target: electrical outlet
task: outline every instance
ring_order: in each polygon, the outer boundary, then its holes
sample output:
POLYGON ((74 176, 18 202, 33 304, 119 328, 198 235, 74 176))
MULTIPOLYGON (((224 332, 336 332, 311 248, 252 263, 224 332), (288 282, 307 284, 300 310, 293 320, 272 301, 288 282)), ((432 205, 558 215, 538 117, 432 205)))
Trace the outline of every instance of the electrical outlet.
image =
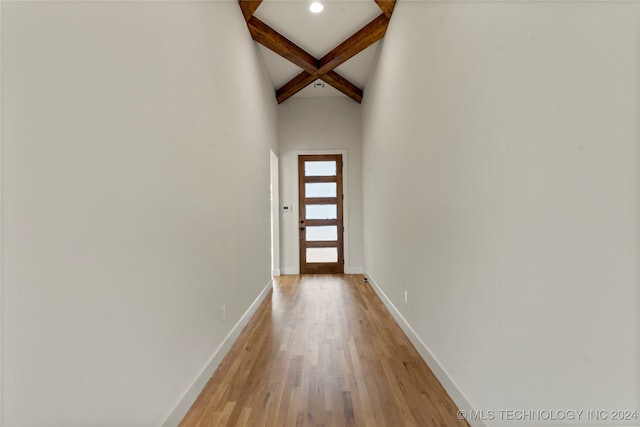
POLYGON ((221 308, 221 315, 223 322, 226 318, 226 304, 223 304, 221 308))
POLYGON ((408 293, 405 289, 404 294, 404 303, 407 304, 408 304, 408 293))

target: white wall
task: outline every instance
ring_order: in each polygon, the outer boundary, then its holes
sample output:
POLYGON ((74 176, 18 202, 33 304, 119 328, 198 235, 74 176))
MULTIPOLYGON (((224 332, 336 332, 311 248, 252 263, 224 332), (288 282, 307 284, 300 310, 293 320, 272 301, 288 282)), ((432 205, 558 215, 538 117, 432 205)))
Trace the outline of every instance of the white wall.
POLYGON ((345 239, 345 273, 361 273, 363 264, 362 235, 362 180, 361 157, 361 106, 348 98, 293 98, 281 104, 278 109, 278 124, 280 159, 280 204, 281 222, 280 226, 281 270, 283 274, 297 274, 299 270, 298 198, 297 155, 301 152, 346 150, 345 203, 345 239), (281 210, 284 205, 292 206, 293 210, 287 214, 281 210))
MULTIPOLYGON (((367 84, 363 113, 364 224, 365 271, 390 300, 449 376, 442 381, 478 409, 639 409, 639 206, 640 28, 637 2, 399 2, 385 39, 376 73, 367 84), (404 290, 408 290, 409 304, 404 305, 404 290)), ((501 425, 498 417, 489 424, 501 425)))
POLYGON ((60 425, 95 425, 146 426, 159 424, 210 361, 213 353, 269 281, 269 149, 277 147, 276 108, 272 89, 265 77, 236 2, 2 2, 2 374, 2 421, 4 426, 60 425), (227 321, 221 321, 221 304, 227 303, 227 321))

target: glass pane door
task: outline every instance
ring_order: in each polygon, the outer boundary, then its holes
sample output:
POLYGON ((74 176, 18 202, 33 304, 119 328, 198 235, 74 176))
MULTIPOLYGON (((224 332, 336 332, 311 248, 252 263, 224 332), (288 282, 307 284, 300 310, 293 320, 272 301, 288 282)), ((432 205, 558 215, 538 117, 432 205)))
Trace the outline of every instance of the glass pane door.
POLYGON ((300 155, 299 160, 299 180, 300 216, 299 220, 300 236, 300 273, 342 273, 344 269, 342 212, 343 208, 342 175, 342 155, 300 155))

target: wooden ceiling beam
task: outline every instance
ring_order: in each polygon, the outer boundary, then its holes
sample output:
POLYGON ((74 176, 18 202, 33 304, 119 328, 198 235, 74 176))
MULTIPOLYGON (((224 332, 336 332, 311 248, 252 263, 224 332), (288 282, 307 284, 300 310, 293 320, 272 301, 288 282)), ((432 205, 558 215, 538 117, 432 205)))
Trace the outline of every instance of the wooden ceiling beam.
MULTIPOLYGON (((320 79, 338 90, 355 101, 361 103, 363 95, 363 91, 355 85, 334 71, 330 71, 320 77, 320 79)), ((276 97, 279 104, 283 102, 319 78, 309 72, 302 72, 276 91, 276 97)))
POLYGON ((358 103, 362 103, 363 94, 363 90, 359 88, 355 85, 334 71, 330 71, 330 72, 321 77, 322 80, 343 93, 358 103))
POLYGON ((250 32, 254 40, 281 56, 288 60, 305 71, 311 73, 317 72, 318 66, 318 61, 311 55, 266 24, 258 19, 254 16, 249 19, 247 23, 250 32))
POLYGON ((254 40, 303 69, 304 71, 276 91, 276 96, 278 103, 281 103, 317 79, 329 74, 325 81, 357 102, 361 102, 362 96, 362 90, 358 88, 343 77, 328 68, 321 71, 318 67, 318 62, 314 57, 267 25, 255 17, 251 17, 247 23, 250 32, 254 40))
POLYGON ((318 61, 320 66, 315 69, 305 69, 305 73, 300 74, 276 91, 278 103, 281 103, 314 81, 319 78, 334 87, 359 103, 362 101, 362 90, 335 72, 335 68, 384 37, 389 20, 386 15, 382 14, 350 37, 318 61))
POLYGON ((363 95, 362 90, 334 71, 335 68, 383 38, 386 32, 396 0, 375 0, 383 13, 366 25, 319 60, 263 22, 253 15, 262 0, 238 0, 252 37, 257 42, 304 70, 276 91, 276 97, 279 104, 283 102, 316 80, 321 79, 357 102, 361 103, 363 95))
POLYGON ((396 4, 396 0, 375 0, 376 3, 385 15, 386 17, 390 19, 393 12, 393 10, 396 4))
POLYGON ((262 0, 239 0, 239 4, 244 17, 245 21, 247 21, 251 18, 262 2, 262 0))
POLYGON ((389 20, 384 13, 378 16, 378 17, 362 28, 319 60, 319 68, 318 73, 322 74, 331 70, 337 67, 384 37, 388 26, 389 20))
POLYGON ((304 71, 298 75, 288 82, 286 84, 276 91, 276 99, 279 104, 283 102, 313 82, 317 78, 305 71, 304 71))

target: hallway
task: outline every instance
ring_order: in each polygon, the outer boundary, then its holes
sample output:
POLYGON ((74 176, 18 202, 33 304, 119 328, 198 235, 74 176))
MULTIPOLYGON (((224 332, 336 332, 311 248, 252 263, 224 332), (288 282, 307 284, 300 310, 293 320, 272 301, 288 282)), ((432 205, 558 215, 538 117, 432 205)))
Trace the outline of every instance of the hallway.
POLYGON ((275 278, 271 297, 266 299, 212 377, 182 422, 181 426, 440 426, 468 425, 456 418, 456 407, 382 303, 371 287, 363 281, 363 275, 294 275, 275 278))

